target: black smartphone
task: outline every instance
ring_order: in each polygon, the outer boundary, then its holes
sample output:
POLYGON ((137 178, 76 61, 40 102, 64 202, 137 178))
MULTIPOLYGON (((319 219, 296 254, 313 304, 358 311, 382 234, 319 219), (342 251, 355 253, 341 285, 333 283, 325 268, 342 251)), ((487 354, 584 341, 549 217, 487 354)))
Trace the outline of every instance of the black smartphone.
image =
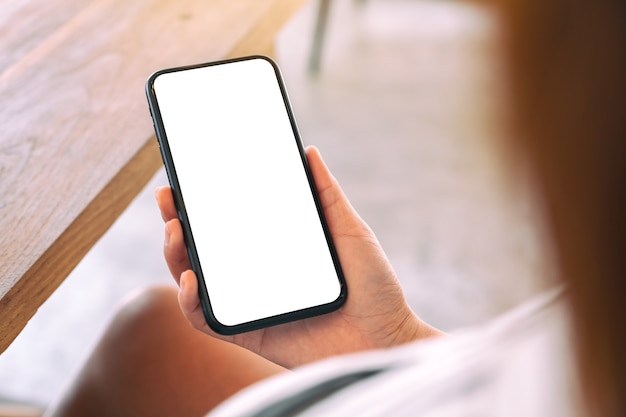
POLYGON ((173 193, 192 268, 198 276, 199 295, 207 323, 219 334, 235 334, 330 312, 340 307, 346 299, 347 291, 341 268, 324 216, 278 66, 269 57, 251 56, 197 65, 160 70, 150 76, 146 85, 147 97, 163 159, 173 193))

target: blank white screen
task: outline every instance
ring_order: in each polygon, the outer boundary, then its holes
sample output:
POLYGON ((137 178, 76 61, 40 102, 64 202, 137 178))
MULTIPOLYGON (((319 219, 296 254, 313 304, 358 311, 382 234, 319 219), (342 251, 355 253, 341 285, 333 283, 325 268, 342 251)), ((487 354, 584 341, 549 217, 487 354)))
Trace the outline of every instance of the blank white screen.
POLYGON ((154 80, 154 88, 214 316, 222 324, 230 326, 332 302, 340 295, 340 285, 317 212, 273 67, 265 59, 251 59, 232 63, 161 74, 154 80))

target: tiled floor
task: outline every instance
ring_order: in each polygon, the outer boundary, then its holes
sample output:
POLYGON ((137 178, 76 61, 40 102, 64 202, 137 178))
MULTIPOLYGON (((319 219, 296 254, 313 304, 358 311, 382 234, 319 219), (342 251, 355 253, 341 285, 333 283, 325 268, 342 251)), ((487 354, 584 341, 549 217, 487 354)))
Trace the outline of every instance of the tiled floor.
MULTIPOLYGON (((305 69, 316 2, 308 6, 283 30, 276 49, 305 144, 316 144, 360 214, 373 228, 394 265, 414 309, 428 321, 446 330, 479 322, 509 308, 546 285, 547 265, 532 200, 509 161, 499 157, 506 137, 498 122, 502 111, 496 55, 495 26, 489 13, 474 6, 445 2, 409 0, 373 0, 366 2, 334 1, 321 74, 317 79, 307 78, 305 69)), ((120 300, 135 288, 171 281, 161 256, 162 225, 152 196, 155 185, 167 183, 161 171, 43 307, 15 342, 0 358, 0 397, 20 398, 46 404, 59 394, 92 346, 120 300)))

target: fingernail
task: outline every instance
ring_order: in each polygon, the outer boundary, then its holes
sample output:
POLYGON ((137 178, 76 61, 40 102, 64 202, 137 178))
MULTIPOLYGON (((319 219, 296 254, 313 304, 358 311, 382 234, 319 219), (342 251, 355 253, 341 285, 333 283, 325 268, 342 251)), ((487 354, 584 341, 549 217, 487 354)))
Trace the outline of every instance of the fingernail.
POLYGON ((184 291, 185 285, 185 279, 183 279, 183 275, 182 273, 179 282, 179 287, 181 292, 184 291))

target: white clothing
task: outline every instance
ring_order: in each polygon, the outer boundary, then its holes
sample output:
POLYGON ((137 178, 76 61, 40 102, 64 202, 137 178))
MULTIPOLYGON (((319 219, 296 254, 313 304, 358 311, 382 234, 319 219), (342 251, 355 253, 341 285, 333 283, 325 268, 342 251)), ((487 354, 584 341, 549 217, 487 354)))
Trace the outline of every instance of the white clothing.
POLYGON ((390 349, 340 356, 317 362, 255 384, 228 399, 211 413, 210 417, 243 416, 250 417, 307 416, 341 417, 384 416, 423 416, 432 417, 473 416, 542 417, 575 416, 579 408, 571 339, 568 305, 562 290, 556 290, 533 299, 503 316, 482 326, 453 333, 451 337, 442 337, 413 343, 390 349))

